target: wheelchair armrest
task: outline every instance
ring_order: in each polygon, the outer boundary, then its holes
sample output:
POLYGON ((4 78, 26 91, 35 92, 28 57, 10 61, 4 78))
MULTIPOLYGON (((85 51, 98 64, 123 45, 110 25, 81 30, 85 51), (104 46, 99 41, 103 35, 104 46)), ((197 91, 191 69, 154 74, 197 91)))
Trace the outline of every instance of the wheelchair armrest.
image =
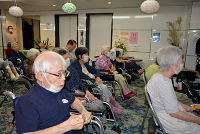
POLYGON ((76 97, 85 97, 85 95, 81 93, 69 93, 72 95, 76 97))
POLYGON ((114 81, 115 79, 114 80, 114 75, 110 74, 101 74, 100 77, 102 80, 103 81, 114 81))

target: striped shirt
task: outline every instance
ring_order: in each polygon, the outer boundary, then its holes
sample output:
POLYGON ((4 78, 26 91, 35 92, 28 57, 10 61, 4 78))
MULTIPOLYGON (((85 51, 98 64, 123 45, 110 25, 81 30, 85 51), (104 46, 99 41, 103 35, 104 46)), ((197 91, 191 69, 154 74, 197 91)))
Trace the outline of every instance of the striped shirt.
POLYGON ((147 89, 151 99, 152 103, 153 106, 156 112, 166 112, 168 114, 176 113, 180 111, 179 110, 178 101, 176 96, 174 90, 171 79, 168 78, 161 74, 155 73, 150 80, 147 85, 147 89))

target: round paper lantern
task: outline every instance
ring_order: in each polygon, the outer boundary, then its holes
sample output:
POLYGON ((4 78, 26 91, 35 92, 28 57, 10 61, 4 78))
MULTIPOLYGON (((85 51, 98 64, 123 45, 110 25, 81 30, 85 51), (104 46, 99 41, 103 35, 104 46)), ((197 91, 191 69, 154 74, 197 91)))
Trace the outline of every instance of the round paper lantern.
POLYGON ((74 13, 76 10, 76 6, 72 3, 66 3, 62 6, 62 10, 66 13, 74 13))
POLYGON ((155 0, 147 0, 142 3, 140 8, 142 12, 147 13, 153 13, 158 11, 160 7, 159 3, 155 0))
POLYGON ((19 17, 23 15, 23 11, 20 7, 14 6, 13 6, 9 8, 9 13, 13 16, 19 17))

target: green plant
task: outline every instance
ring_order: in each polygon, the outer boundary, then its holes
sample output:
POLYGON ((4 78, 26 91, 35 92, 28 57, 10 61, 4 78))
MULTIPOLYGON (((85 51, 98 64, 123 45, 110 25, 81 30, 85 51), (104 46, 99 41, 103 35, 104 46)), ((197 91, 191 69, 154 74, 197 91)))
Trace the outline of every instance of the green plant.
POLYGON ((51 43, 49 43, 49 38, 47 36, 47 39, 42 41, 42 42, 38 39, 39 40, 34 40, 34 44, 36 45, 37 49, 41 49, 40 48, 39 44, 42 43, 44 43, 45 47, 45 49, 49 50, 49 49, 53 47, 51 43))
POLYGON ((123 51, 123 55, 124 53, 125 52, 127 51, 127 45, 119 41, 116 42, 115 40, 115 47, 118 48, 122 49, 123 51))
POLYGON ((175 22, 169 22, 171 21, 167 22, 167 26, 169 30, 169 38, 167 38, 167 40, 169 43, 170 44, 175 46, 179 46, 180 42, 180 39, 182 35, 181 30, 182 30, 181 28, 182 18, 179 16, 175 22))

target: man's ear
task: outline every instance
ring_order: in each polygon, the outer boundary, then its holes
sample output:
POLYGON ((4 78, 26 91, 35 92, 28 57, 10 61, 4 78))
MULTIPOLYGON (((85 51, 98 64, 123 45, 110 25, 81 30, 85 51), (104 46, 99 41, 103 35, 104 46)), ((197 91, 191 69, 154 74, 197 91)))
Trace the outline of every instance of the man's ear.
POLYGON ((43 82, 44 78, 44 74, 42 72, 38 72, 37 75, 37 79, 42 82, 43 82))
POLYGON ((82 59, 82 55, 79 55, 79 59, 82 59))

